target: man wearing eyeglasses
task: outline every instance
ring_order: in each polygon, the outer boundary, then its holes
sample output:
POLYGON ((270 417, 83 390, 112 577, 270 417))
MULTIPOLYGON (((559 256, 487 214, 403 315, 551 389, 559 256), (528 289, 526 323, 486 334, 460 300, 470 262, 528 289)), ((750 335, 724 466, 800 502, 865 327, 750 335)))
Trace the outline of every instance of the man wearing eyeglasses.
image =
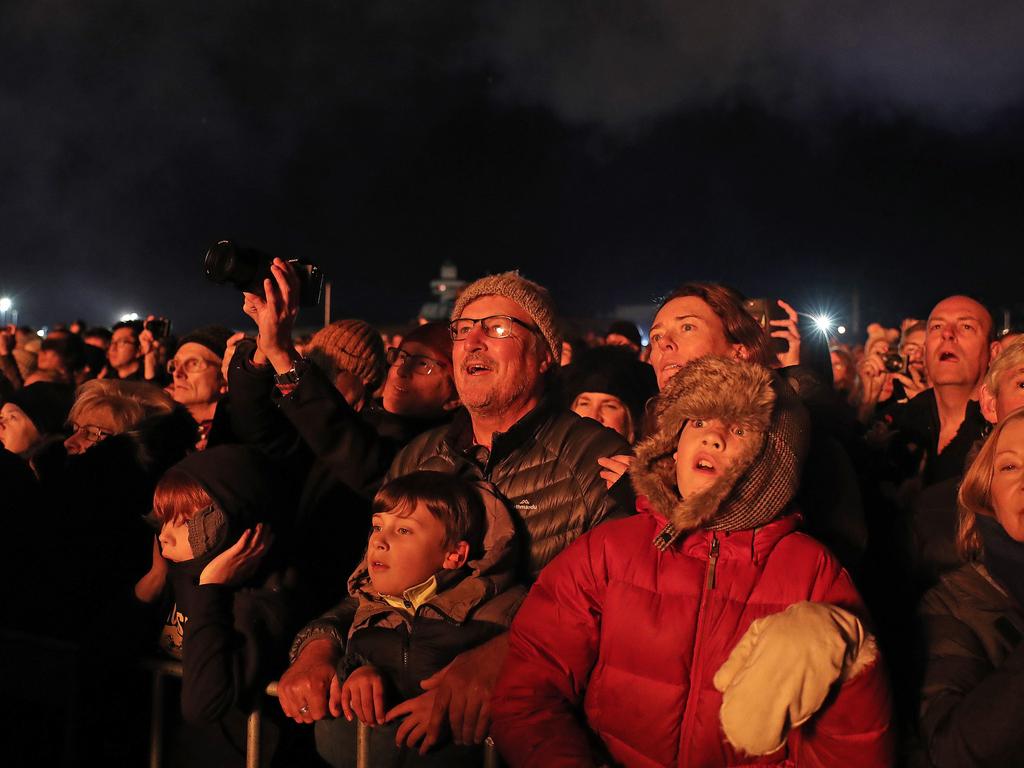
POLYGON ((113 328, 113 332, 107 352, 107 365, 100 374, 100 378, 114 378, 132 380, 145 380, 145 373, 142 360, 145 352, 142 348, 139 337, 142 331, 142 323, 138 321, 124 321, 116 324, 113 328))
POLYGON ((182 338, 172 359, 168 361, 167 370, 172 382, 166 388, 173 399, 187 409, 199 426, 200 438, 196 448, 201 450, 212 444, 231 442, 229 419, 220 405, 227 392, 227 384, 222 374, 221 366, 231 331, 220 326, 209 326, 193 331, 182 338))
MULTIPOLYGON (((388 480, 422 468, 471 473, 494 484, 522 523, 528 545, 524 570, 531 582, 548 562, 580 535, 605 520, 632 513, 633 496, 627 480, 607 488, 596 459, 631 452, 626 441, 615 432, 562 408, 549 396, 561 351, 553 304, 546 289, 511 272, 483 278, 468 286, 455 304, 451 325, 455 386, 465 410, 455 416, 451 425, 426 432, 407 446, 392 463, 388 480)), ((426 692, 391 709, 386 719, 406 718, 398 733, 399 740, 426 731, 422 751, 435 744, 447 720, 457 743, 479 743, 487 735, 490 697, 508 645, 505 634, 462 655, 423 685, 426 692)), ((333 681, 350 615, 342 608, 306 626, 293 644, 292 665, 281 679, 278 690, 283 711, 298 722, 320 722, 336 709, 333 681)))

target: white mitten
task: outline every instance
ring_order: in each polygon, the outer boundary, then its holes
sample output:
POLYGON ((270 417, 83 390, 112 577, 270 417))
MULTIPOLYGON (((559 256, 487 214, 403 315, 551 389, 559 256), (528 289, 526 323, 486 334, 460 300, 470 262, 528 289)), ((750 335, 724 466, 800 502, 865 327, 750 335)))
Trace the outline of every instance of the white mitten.
POLYGON ((854 615, 836 606, 805 601, 791 605, 784 611, 755 620, 715 676, 713 683, 722 694, 721 719, 724 732, 732 747, 751 755, 764 755, 775 751, 783 745, 791 728, 799 727, 818 711, 836 680, 850 680, 875 659, 877 652, 874 640, 854 615))

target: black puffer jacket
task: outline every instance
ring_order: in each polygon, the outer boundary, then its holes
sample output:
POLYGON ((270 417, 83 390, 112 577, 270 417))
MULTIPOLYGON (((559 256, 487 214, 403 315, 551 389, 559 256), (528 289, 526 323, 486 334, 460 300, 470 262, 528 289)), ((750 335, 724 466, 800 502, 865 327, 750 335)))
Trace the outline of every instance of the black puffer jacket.
POLYGON ((921 734, 933 764, 939 768, 1020 765, 1024 751, 1024 730, 1020 726, 1020 704, 1024 699, 1024 613, 1016 602, 997 585, 982 565, 966 565, 941 577, 940 583, 925 595, 921 609, 927 653, 927 665, 921 699, 921 734))
POLYGON ((462 473, 469 464, 475 474, 493 484, 515 514, 526 553, 525 578, 531 583, 544 566, 580 535, 607 519, 633 513, 634 497, 628 481, 621 480, 609 491, 599 473, 598 458, 631 453, 628 443, 616 432, 545 401, 505 432, 494 434, 490 454, 472 445, 472 426, 468 413, 460 412, 449 426, 434 429, 419 436, 397 455, 388 474, 388 480, 422 468, 462 473))

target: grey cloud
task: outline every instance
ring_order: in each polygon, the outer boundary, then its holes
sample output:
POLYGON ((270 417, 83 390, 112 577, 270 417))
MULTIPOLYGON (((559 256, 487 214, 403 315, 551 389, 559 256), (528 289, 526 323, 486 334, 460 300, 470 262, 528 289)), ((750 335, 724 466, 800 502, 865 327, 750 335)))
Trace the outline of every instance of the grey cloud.
POLYGON ((1024 80, 1024 5, 1015 2, 969 3, 944 0, 829 2, 814 0, 732 2, 670 2, 666 0, 612 0, 564 3, 529 0, 517 3, 491 2, 486 8, 482 29, 483 49, 503 78, 501 98, 544 104, 570 122, 601 123, 620 128, 677 110, 746 100, 774 112, 801 117, 823 107, 905 113, 953 127, 968 127, 1020 102, 1024 80))

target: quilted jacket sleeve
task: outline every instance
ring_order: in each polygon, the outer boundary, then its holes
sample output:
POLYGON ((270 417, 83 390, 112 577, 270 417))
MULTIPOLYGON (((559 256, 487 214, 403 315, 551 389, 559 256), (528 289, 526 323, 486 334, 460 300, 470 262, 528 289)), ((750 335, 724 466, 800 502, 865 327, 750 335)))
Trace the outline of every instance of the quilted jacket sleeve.
POLYGON ((508 655, 492 701, 492 735, 509 766, 580 766, 595 765, 582 712, 582 696, 597 656, 604 591, 606 580, 603 561, 592 535, 585 535, 553 560, 544 570, 523 604, 512 626, 508 655))
MULTIPOLYGON (((826 768, 830 766, 892 766, 895 761, 895 742, 892 724, 892 704, 887 674, 880 655, 876 655, 875 660, 842 684, 817 715, 793 734, 799 765, 826 768)), ((811 599, 841 607, 864 619, 867 611, 847 572, 829 555, 817 594, 811 599)))

